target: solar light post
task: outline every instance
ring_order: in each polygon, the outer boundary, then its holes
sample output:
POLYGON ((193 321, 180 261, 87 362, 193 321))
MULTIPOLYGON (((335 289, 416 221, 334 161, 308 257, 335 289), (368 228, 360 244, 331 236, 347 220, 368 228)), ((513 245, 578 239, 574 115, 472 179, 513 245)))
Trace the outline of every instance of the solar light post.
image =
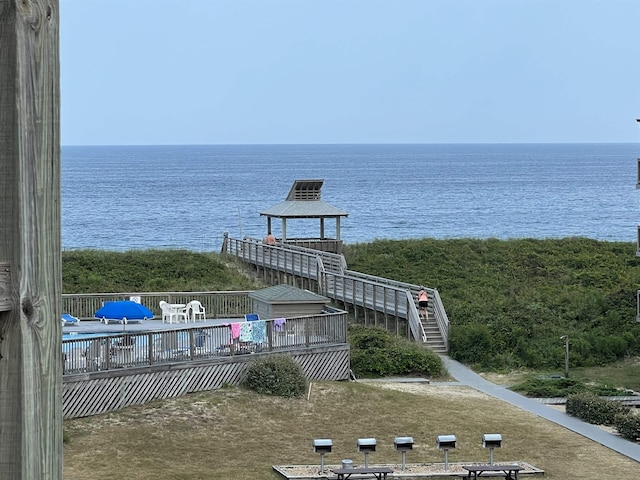
POLYGON ((494 464, 493 452, 494 448, 501 448, 501 444, 502 438, 501 434, 484 434, 482 444, 484 448, 489 448, 490 452, 490 459, 489 464, 492 465, 494 464))
POLYGON ((370 452, 375 452, 376 448, 376 443, 377 443, 375 438, 360 438, 357 442, 357 446, 358 452, 364 452, 365 456, 365 468, 369 467, 368 466, 368 456, 370 452))
POLYGON ((402 471, 405 471, 406 467, 406 451, 413 449, 413 437, 396 437, 394 440, 394 447, 396 451, 401 451, 402 455, 402 471))
POLYGON ((438 448, 444 451, 445 457, 445 471, 448 471, 448 453, 449 449, 453 449, 456 448, 456 435, 439 435, 436 439, 436 444, 438 448))
POLYGON ((565 378, 569 378, 569 339, 568 335, 563 335, 560 340, 564 340, 565 344, 565 378))
POLYGON ((332 439, 314 439, 313 443, 314 451, 315 453, 319 453, 321 458, 320 473, 324 473, 324 455, 327 453, 331 453, 332 447, 332 439))

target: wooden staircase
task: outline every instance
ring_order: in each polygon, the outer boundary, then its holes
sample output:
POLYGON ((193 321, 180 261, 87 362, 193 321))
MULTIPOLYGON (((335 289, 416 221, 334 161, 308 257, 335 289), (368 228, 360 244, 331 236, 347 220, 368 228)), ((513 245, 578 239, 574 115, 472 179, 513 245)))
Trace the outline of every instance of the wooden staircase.
POLYGON ((421 322, 427 337, 427 341, 423 344, 436 353, 441 354, 447 354, 448 352, 447 346, 440 332, 434 317, 432 313, 429 312, 428 319, 421 322))

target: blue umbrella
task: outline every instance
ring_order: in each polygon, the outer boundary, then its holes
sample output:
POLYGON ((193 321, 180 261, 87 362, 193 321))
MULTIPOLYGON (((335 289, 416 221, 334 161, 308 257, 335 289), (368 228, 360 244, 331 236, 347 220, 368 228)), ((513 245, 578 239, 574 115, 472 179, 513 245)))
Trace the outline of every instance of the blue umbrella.
POLYGON ((141 304, 131 301, 115 301, 111 302, 105 302, 102 308, 95 312, 95 317, 101 320, 106 324, 110 321, 117 321, 125 324, 129 321, 140 321, 152 319, 154 317, 153 312, 141 304))

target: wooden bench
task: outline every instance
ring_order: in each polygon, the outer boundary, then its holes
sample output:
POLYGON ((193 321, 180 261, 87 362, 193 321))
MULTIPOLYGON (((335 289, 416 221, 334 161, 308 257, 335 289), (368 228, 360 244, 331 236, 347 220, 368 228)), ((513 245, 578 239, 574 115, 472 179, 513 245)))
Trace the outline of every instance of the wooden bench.
POLYGON ((337 475, 337 480, 341 480, 348 479, 353 475, 361 476, 370 475, 379 480, 386 479, 388 474, 393 473, 392 469, 388 467, 365 467, 363 468, 342 468, 334 469, 331 471, 337 475))
POLYGON ((480 464, 478 465, 465 465, 461 467, 469 472, 466 477, 468 479, 477 479, 485 473, 484 477, 493 476, 504 476, 506 480, 517 480, 519 471, 524 469, 520 465, 512 464, 502 465, 496 464, 492 465, 486 464, 480 464))

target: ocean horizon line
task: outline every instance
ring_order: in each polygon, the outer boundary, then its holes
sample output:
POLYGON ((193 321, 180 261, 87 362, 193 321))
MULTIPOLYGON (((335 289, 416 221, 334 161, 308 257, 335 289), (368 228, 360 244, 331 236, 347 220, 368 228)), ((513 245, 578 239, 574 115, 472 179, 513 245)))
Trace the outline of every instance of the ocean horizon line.
POLYGON ((503 145, 507 146, 522 145, 634 145, 636 144, 640 146, 640 142, 584 142, 569 141, 565 142, 431 142, 427 143, 423 142, 380 142, 368 143, 358 142, 336 143, 189 143, 137 144, 61 144, 61 147, 149 147, 189 147, 193 146, 197 147, 216 146, 225 147, 236 146, 240 147, 245 146, 271 146, 275 147, 298 146, 405 146, 474 146, 479 145, 496 146, 503 145))

